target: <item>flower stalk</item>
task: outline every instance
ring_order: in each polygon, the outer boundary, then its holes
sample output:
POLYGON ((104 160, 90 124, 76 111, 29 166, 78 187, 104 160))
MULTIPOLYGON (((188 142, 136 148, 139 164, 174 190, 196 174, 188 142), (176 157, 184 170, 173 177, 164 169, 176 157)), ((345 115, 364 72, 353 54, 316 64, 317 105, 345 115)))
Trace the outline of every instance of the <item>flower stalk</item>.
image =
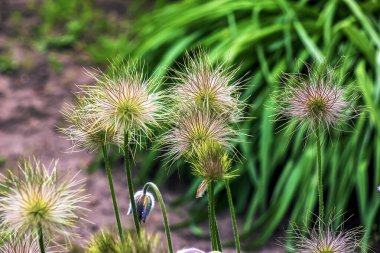
POLYGON ((44 238, 42 225, 40 224, 39 223, 38 230, 39 243, 40 251, 41 253, 45 253, 44 238))
POLYGON ((323 221, 324 212, 323 193, 323 176, 322 169, 321 158, 322 154, 321 153, 321 141, 320 130, 318 126, 316 131, 317 145, 317 156, 318 176, 318 183, 319 203, 319 216, 323 221))
POLYGON ((129 136, 128 131, 125 131, 124 138, 124 149, 125 169, 126 175, 129 193, 134 221, 136 231, 139 237, 140 235, 140 225, 137 213, 136 204, 135 200, 134 195, 132 176, 129 160, 129 141, 128 143, 129 136))
POLYGON ((103 145, 102 149, 103 153, 103 157, 107 174, 108 181, 112 199, 117 226, 120 240, 123 244, 123 234, 122 227, 120 219, 119 211, 116 197, 115 193, 113 180, 112 173, 110 167, 108 155, 107 145, 103 145))
POLYGON ((218 228, 216 220, 215 209, 214 188, 214 183, 215 182, 212 181, 208 182, 208 191, 209 219, 209 223, 211 236, 212 242, 212 249, 216 251, 221 251, 222 249, 218 228))
POLYGON ((170 228, 167 216, 166 208, 161 194, 159 189, 158 188, 154 183, 150 182, 149 182, 145 184, 143 188, 143 194, 147 194, 146 193, 150 186, 150 188, 152 188, 160 204, 161 209, 164 223, 167 242, 169 253, 173 253, 173 248, 172 244, 170 228))
POLYGON ((230 211, 231 219, 233 227, 234 237, 236 252, 239 253, 241 252, 240 245, 239 233, 238 231, 235 213, 234 206, 232 198, 232 196, 228 179, 225 180, 225 185, 227 193, 228 200, 230 211))

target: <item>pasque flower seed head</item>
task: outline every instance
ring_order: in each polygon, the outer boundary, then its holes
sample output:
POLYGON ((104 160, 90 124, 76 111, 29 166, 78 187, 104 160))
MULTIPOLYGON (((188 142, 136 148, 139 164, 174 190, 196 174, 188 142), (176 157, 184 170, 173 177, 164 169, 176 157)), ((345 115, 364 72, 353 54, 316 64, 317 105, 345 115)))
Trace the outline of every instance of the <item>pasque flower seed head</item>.
POLYGON ((193 172, 196 176, 199 176, 207 181, 218 181, 230 178, 234 176, 230 171, 231 167, 231 161, 227 153, 221 145, 211 142, 212 143, 206 142, 200 145, 199 149, 197 149, 195 155, 188 160, 192 164, 193 172))
POLYGON ((206 53, 201 50, 193 57, 188 55, 185 63, 179 71, 175 71, 177 75, 174 86, 171 91, 171 97, 174 102, 174 110, 181 112, 185 112, 191 110, 198 110, 224 117, 230 121, 235 122, 239 120, 241 115, 242 104, 239 100, 240 92, 240 81, 233 81, 237 70, 233 70, 225 63, 221 63, 216 66, 213 65, 206 53))
POLYGON ((35 234, 41 226, 45 233, 52 234, 56 233, 68 237, 73 235, 73 229, 80 218, 79 212, 86 210, 80 206, 89 198, 84 193, 83 185, 85 180, 67 179, 63 178, 59 181, 57 170, 57 161, 52 161, 49 167, 45 167, 41 162, 36 159, 34 161, 28 160, 19 165, 20 173, 17 175, 10 172, 8 176, 3 176, 4 181, 2 184, 5 189, 4 193, 0 196, 0 225, 4 231, 21 234, 26 233, 35 234))
MULTIPOLYGON (((30 235, 26 235, 14 234, 7 239, 6 239, 4 243, 0 246, 0 253, 40 253, 40 249, 37 237, 34 238, 30 235)), ((55 247, 48 247, 45 249, 46 253, 64 253, 63 249, 59 250, 55 247)))
POLYGON ((354 93, 350 90, 350 86, 341 84, 342 81, 339 76, 336 69, 330 69, 323 64, 310 67, 307 75, 295 74, 286 74, 284 79, 285 83, 284 87, 280 90, 276 96, 277 108, 280 118, 289 119, 296 122, 300 126, 307 126, 310 130, 315 131, 318 127, 322 130, 327 130, 330 128, 336 128, 343 124, 347 123, 346 121, 356 116, 357 112, 353 105, 356 99, 354 93))
POLYGON ((163 140, 165 147, 168 152, 168 156, 174 160, 176 160, 183 156, 187 159, 191 158, 191 156, 196 154, 202 145, 213 144, 218 145, 226 149, 232 149, 231 140, 234 140, 235 132, 231 129, 223 118, 218 118, 202 111, 192 111, 173 120, 173 128, 164 136, 163 140))
POLYGON ((154 78, 147 79, 142 72, 141 64, 137 62, 129 62, 118 66, 112 66, 109 75, 101 72, 97 75, 93 75, 97 82, 95 86, 91 87, 91 92, 88 92, 90 99, 93 103, 90 109, 89 116, 95 119, 98 124, 103 128, 115 133, 119 138, 123 138, 127 130, 130 140, 138 144, 141 143, 142 136, 148 136, 152 133, 151 126, 159 126, 158 122, 164 114, 161 103, 161 93, 156 91, 160 82, 154 78))
POLYGON ((76 98, 76 104, 67 105, 64 110, 63 113, 66 120, 69 124, 69 126, 65 128, 61 128, 60 131, 66 135, 68 139, 73 143, 72 149, 86 149, 90 151, 94 151, 99 149, 104 145, 108 145, 113 143, 117 143, 118 138, 114 131, 110 128, 105 128, 105 126, 100 124, 98 120, 91 116, 91 109, 93 106, 93 102, 89 99, 83 96, 79 95, 76 98))
POLYGON ((343 230, 343 224, 339 225, 337 229, 333 227, 335 219, 332 215, 326 225, 319 216, 314 227, 310 228, 302 229, 294 225, 292 227, 290 240, 294 241, 294 245, 288 248, 291 252, 308 253, 352 253, 357 252, 362 241, 363 231, 361 228, 356 228, 348 230, 343 230))

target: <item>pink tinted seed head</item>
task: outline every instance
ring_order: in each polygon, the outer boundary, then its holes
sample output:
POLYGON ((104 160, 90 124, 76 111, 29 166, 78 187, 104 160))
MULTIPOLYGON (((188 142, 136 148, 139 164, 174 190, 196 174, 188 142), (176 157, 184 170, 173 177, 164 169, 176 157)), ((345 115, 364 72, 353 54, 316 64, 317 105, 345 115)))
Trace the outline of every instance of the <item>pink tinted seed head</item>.
POLYGON ((306 126, 312 130, 319 128, 326 131, 330 128, 336 128, 340 126, 356 116, 357 112, 353 105, 356 99, 352 93, 349 85, 342 85, 340 80, 334 70, 329 69, 321 72, 321 69, 313 70, 309 69, 308 75, 294 74, 287 74, 284 79, 285 85, 276 95, 277 110, 280 118, 284 118, 296 122, 301 126, 306 126))
POLYGON ((320 217, 317 217, 314 227, 311 228, 306 226, 302 228, 292 224, 289 239, 294 242, 291 246, 285 246, 290 252, 305 253, 353 253, 360 249, 361 244, 364 233, 363 228, 355 228, 347 230, 344 230, 343 226, 344 222, 336 227, 333 225, 336 225, 335 221, 339 216, 335 216, 331 214, 327 223, 324 223, 320 217))

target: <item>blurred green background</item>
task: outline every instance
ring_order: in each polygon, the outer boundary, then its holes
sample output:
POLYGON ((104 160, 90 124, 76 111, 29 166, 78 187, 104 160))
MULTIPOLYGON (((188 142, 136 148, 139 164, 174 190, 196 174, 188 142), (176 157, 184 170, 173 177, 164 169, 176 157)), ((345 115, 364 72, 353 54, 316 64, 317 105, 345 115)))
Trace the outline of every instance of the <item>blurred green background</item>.
MULTIPOLYGON (((151 72, 157 75, 168 76, 167 68, 176 68, 187 50, 191 50, 201 46, 207 49, 213 61, 227 59, 233 64, 241 66, 236 79, 246 74, 247 81, 242 97, 250 106, 246 110, 247 119, 239 126, 244 134, 236 145, 243 158, 241 164, 236 164, 241 176, 231 184, 238 215, 242 220, 240 228, 245 239, 254 238, 248 241, 248 248, 259 247, 278 234, 282 235, 290 220, 298 222, 309 221, 312 216, 308 209, 315 212, 317 207, 315 144, 311 141, 305 141, 305 130, 298 131, 291 136, 291 131, 278 131, 279 124, 274 122, 274 112, 271 105, 271 95, 280 85, 281 73, 306 71, 300 62, 311 63, 325 58, 332 65, 339 63, 344 80, 353 81, 361 95, 357 105, 366 108, 353 123, 353 127, 346 132, 338 133, 332 132, 323 145, 323 159, 326 207, 330 211, 345 212, 344 218, 352 217, 347 226, 363 225, 366 229, 365 242, 376 249, 379 238, 379 193, 375 190, 380 180, 380 1, 370 0, 287 1, 282 0, 152 1, 132 1, 127 3, 117 16, 106 16, 106 7, 89 0, 45 0, 29 2, 29 8, 39 11, 40 21, 33 32, 33 45, 38 51, 71 50, 85 51, 92 62, 106 66, 108 60, 117 56, 142 58, 151 72)), ((192 203, 192 218, 173 227, 191 226, 195 234, 200 233, 197 222, 207 217, 199 212, 202 207, 194 197, 200 180, 191 176, 184 163, 177 163, 168 170, 157 156, 162 154, 158 151, 141 151, 136 159, 144 157, 139 173, 139 183, 143 182, 149 177, 154 177, 156 182, 163 186, 169 180, 174 181, 180 176, 186 193, 172 205, 192 203)), ((0 57, 0 72, 6 72, 17 68, 5 54, 0 57)), ((16 11, 10 13, 12 22, 22 25, 23 16, 16 11)), ((218 197, 218 211, 228 210, 225 198, 218 197)), ((52 57, 51 64, 59 71, 60 64, 52 57)), ((221 184, 217 189, 218 195, 224 190, 221 184)), ((116 151, 114 161, 119 158, 116 151)))

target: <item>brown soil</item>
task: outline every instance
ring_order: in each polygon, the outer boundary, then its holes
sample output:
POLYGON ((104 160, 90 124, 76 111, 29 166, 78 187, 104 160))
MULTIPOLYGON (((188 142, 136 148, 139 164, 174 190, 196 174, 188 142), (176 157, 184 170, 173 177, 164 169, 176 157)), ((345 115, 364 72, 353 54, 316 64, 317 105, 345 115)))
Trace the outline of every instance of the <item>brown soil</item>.
MULTIPOLYGON (((18 68, 10 73, 0 73, 0 154, 6 161, 1 170, 14 167, 20 158, 34 156, 41 158, 46 164, 54 158, 60 160, 60 167, 62 171, 72 173, 85 169, 93 159, 94 155, 86 152, 68 152, 71 145, 57 130, 57 126, 62 126, 64 123, 60 112, 65 102, 70 102, 73 92, 77 91, 76 85, 92 83, 92 80, 83 72, 84 68, 89 69, 96 66, 92 65, 85 53, 72 50, 68 50, 61 52, 37 52, 26 38, 30 28, 40 22, 35 14, 25 9, 25 0, 0 1, 0 54, 8 54, 18 68), (20 11, 26 18, 21 26, 13 27, 8 15, 15 10, 20 11), (53 56, 62 66, 61 71, 55 71, 49 60, 53 56)), ((79 225, 79 232, 83 239, 76 242, 84 246, 93 233, 115 224, 111 200, 106 176, 102 168, 89 176, 83 170, 79 177, 87 177, 87 190, 91 197, 86 207, 91 210, 87 218, 90 222, 81 221, 79 225)), ((128 194, 122 168, 114 170, 116 192, 119 202, 124 226, 132 229, 132 217, 126 218, 128 194)), ((189 229, 173 230, 173 240, 175 249, 187 247, 195 247, 205 250, 209 249, 209 240, 196 238, 189 229)), ((164 238, 162 227, 161 212, 158 205, 149 217, 146 226, 149 231, 159 231, 164 238)), ((218 216, 222 239, 227 240, 233 238, 228 213, 218 216)), ((186 208, 173 210, 169 209, 169 220, 173 224, 183 221, 187 216, 186 208)), ((164 199, 169 201, 177 197, 179 193, 165 192, 164 199)), ((264 250, 259 252, 284 252, 275 246, 268 250, 264 250)), ((207 231, 207 222, 201 226, 207 231)), ((234 252, 234 250, 226 250, 223 252, 234 252)), ((111 10, 118 7, 108 6, 111 10)), ((117 6, 116 1, 112 1, 113 5, 117 6)))

